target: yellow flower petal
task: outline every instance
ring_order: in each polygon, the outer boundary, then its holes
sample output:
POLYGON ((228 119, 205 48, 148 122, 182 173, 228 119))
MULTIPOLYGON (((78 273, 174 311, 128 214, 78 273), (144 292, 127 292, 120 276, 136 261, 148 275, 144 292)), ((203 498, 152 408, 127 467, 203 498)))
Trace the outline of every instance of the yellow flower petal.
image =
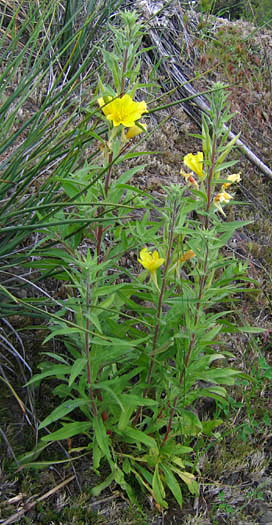
MULTIPOLYGON (((118 126, 121 124, 126 127, 130 128, 134 126, 136 121, 140 119, 143 113, 147 112, 147 107, 145 101, 139 102, 135 102, 127 93, 124 96, 116 98, 101 108, 103 112, 107 118, 107 119, 112 121, 114 127, 118 126)), ((101 98, 98 101, 100 105, 101 98)), ((105 100, 105 97, 102 98, 105 100)))
POLYGON ((228 203, 233 197, 228 193, 224 191, 223 191, 221 192, 220 192, 215 196, 213 201, 218 210, 225 216, 225 214, 222 208, 221 203, 228 203))
POLYGON ((217 202, 228 203, 233 197, 228 193, 224 191, 219 193, 215 196, 214 201, 217 202))
POLYGON ((101 107, 104 114, 106 117, 109 113, 110 115, 110 108, 109 110, 110 102, 113 97, 109 96, 99 97, 98 102, 99 106, 101 107))
POLYGON ((129 129, 125 136, 126 136, 126 139, 131 139, 145 131, 146 131, 147 127, 147 125, 145 124, 139 123, 135 125, 129 128, 129 129))
POLYGON ((203 178, 205 177, 205 173, 203 171, 203 163, 204 161, 203 156, 203 152, 197 152, 199 153, 195 154, 190 153, 185 156, 183 160, 185 165, 195 173, 198 177, 203 178))
POLYGON ((240 171, 239 173, 230 175, 227 178, 227 180, 231 182, 229 183, 239 183, 241 180, 240 171))
POLYGON ((241 180, 240 173, 236 173, 238 174, 233 174, 228 176, 227 179, 229 182, 224 183, 222 186, 222 190, 228 189, 231 185, 231 184, 235 183, 239 183, 241 180))
POLYGON ((155 272, 164 262, 164 259, 159 257, 159 253, 155 250, 152 254, 145 246, 140 252, 140 256, 138 260, 142 266, 146 269, 151 273, 155 272))

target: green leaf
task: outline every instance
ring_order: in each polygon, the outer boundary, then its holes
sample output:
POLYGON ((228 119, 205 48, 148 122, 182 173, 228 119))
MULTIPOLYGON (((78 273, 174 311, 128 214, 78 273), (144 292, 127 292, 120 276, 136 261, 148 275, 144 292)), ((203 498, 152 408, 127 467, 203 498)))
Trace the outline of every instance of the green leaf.
POLYGON ((66 401, 54 410, 52 411, 50 415, 45 418, 40 424, 38 428, 40 430, 51 423, 60 419, 71 412, 76 408, 90 404, 90 401, 86 400, 78 399, 74 400, 68 400, 66 401))
POLYGON ((51 357, 57 361, 58 361, 69 366, 69 362, 68 364, 67 359, 63 359, 65 358, 61 356, 52 352, 41 352, 41 355, 45 355, 51 357))
POLYGON ((99 469, 101 458, 102 460, 103 454, 96 440, 94 440, 93 447, 93 467, 96 471, 99 469))
POLYGON ((129 407, 128 407, 124 410, 122 410, 118 421, 118 429, 121 431, 125 430, 129 425, 130 421, 130 419, 135 409, 133 409, 135 408, 131 406, 129 407))
POLYGON ((20 465, 24 465, 34 461, 38 458, 42 451, 50 445, 48 444, 44 444, 43 442, 39 441, 35 447, 35 448, 28 452, 24 454, 18 458, 20 465))
POLYGON ((242 332, 251 333, 264 333, 268 330, 267 329, 259 327, 256 327, 245 325, 241 327, 238 327, 238 331, 242 332))
POLYGON ((139 463, 135 462, 135 468, 140 472, 142 476, 146 481, 148 485, 149 488, 150 486, 150 493, 151 491, 152 480, 153 478, 152 473, 144 467, 139 463))
POLYGON ((112 460, 111 453, 109 447, 109 436, 107 435, 105 426, 102 420, 101 416, 97 416, 93 418, 93 426, 95 434, 95 438, 101 450, 106 457, 110 464, 112 464, 112 460))
POLYGON ((83 369, 86 365, 86 358, 79 358, 78 360, 77 358, 71 368, 71 371, 69 381, 69 387, 71 387, 77 377, 79 376, 83 369))
POLYGON ((127 428, 121 433, 125 436, 129 437, 130 439, 136 443, 140 442, 144 444, 148 447, 154 450, 158 453, 159 453, 158 447, 156 442, 155 439, 150 436, 147 435, 143 432, 133 428, 127 428))
POLYGON ((102 383, 97 383, 93 388, 97 390, 104 390, 110 394, 111 398, 113 398, 120 407, 123 412, 125 409, 122 402, 120 398, 114 390, 104 382, 105 383, 100 382, 102 383))
POLYGON ((211 436, 214 429, 219 426, 223 423, 223 420, 221 419, 213 419, 215 420, 210 420, 202 421, 203 431, 204 434, 210 436, 211 436))
POLYGON ((122 489, 122 490, 126 492, 132 504, 137 504, 137 500, 135 496, 135 494, 131 486, 127 483, 125 479, 124 472, 119 468, 115 466, 115 475, 114 479, 117 484, 119 484, 122 489))
MULTIPOLYGON (((134 175, 140 171, 143 171, 147 165, 143 164, 130 169, 121 174, 119 178, 118 176, 118 187, 120 183, 121 184, 126 184, 132 177, 134 175)), ((121 159, 121 163, 124 160, 126 160, 126 155, 125 158, 121 159)), ((120 163, 120 159, 119 161, 116 163, 120 163)), ((137 154, 138 157, 139 153, 139 151, 137 154)))
POLYGON ((103 482, 91 489, 91 492, 94 497, 96 497, 106 488, 111 485, 115 478, 115 474, 113 471, 103 482))
POLYGON ((198 485, 196 481, 195 480, 195 476, 192 474, 188 472, 180 470, 180 469, 173 467, 172 468, 172 469, 184 482, 187 486, 189 490, 193 495, 197 495, 199 492, 198 485))
POLYGON ((127 285, 123 284, 115 284, 113 285, 103 286, 99 286, 98 288, 93 291, 92 296, 95 297, 100 297, 106 295, 108 296, 109 294, 114 293, 123 288, 127 285))
POLYGON ((185 467, 184 463, 183 462, 180 457, 176 456, 172 458, 171 457, 171 461, 176 464, 182 469, 186 468, 185 467))
POLYGON ((126 404, 134 407, 141 406, 153 406, 153 407, 158 405, 158 401, 148 398, 144 398, 140 396, 132 394, 122 394, 122 399, 125 403, 126 404))
POLYGON ((168 508, 168 505, 164 498, 165 498, 165 492, 163 484, 160 477, 158 464, 157 466, 156 464, 152 482, 152 484, 153 496, 156 502, 163 508, 168 508))
POLYGON ((202 424, 196 414, 191 411, 187 410, 182 410, 179 420, 179 426, 182 431, 183 435, 195 436, 202 432, 202 424))
POLYGON ((171 470, 171 467, 169 467, 163 464, 160 465, 160 466, 164 473, 165 479, 165 483, 172 493, 181 508, 182 506, 183 499, 181 490, 179 484, 176 479, 171 470))
POLYGON ((85 433, 91 428, 92 424, 91 422, 76 422, 72 423, 65 423, 61 429, 57 431, 43 437, 40 439, 44 442, 56 441, 66 439, 68 439, 76 435, 82 434, 85 433))
POLYGON ((217 369, 211 369, 206 371, 200 372, 199 373, 199 379, 201 379, 205 381, 209 381, 222 384, 229 385, 233 385, 235 382, 235 377, 241 375, 241 371, 224 368, 219 368, 217 369))
POLYGON ((71 369, 71 366, 67 365, 55 365, 50 368, 50 369, 43 372, 39 374, 36 374, 31 380, 27 382, 25 386, 30 386, 28 385, 34 384, 40 381, 46 377, 54 376, 58 377, 63 376, 70 373, 71 369))
POLYGON ((240 133, 234 137, 224 148, 222 153, 221 154, 218 158, 216 162, 216 168, 218 168, 222 163, 230 152, 233 147, 238 139, 240 135, 240 133))
POLYGON ((51 332, 45 339, 43 342, 43 345, 56 336, 61 335, 67 336, 75 333, 81 333, 82 331, 83 330, 79 327, 73 327, 67 326, 64 328, 53 328, 51 332))

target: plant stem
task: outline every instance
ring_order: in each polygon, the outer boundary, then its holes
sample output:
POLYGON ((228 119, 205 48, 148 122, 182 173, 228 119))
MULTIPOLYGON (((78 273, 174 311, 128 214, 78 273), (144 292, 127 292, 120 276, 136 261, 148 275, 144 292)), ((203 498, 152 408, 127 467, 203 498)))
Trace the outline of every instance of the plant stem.
MULTIPOLYGON (((176 221, 178 209, 179 207, 176 201, 174 203, 174 207, 171 219, 169 232, 167 253, 163 276, 162 280, 162 284, 159 297, 157 309, 157 317, 152 344, 151 356, 150 361, 147 379, 147 387, 144 392, 144 398, 147 395, 148 387, 151 383, 153 370, 155 361, 155 353, 158 339, 159 335, 160 325, 160 320, 162 311, 163 301, 166 285, 166 278, 168 269, 170 264, 172 248, 173 244, 174 233, 174 229, 176 221)), ((142 407, 138 407, 135 417, 133 421, 135 427, 139 419, 142 407)))
MULTIPOLYGON (((217 136, 214 132, 212 147, 211 160, 211 165, 209 169, 208 177, 207 182, 207 202, 206 211, 207 215, 205 217, 204 226, 205 230, 208 230, 209 224, 209 212, 211 204, 212 192, 212 181, 214 176, 215 160, 217 141, 217 136)), ((198 300, 196 305, 196 309, 194 321, 194 326, 196 326, 198 322, 201 301, 207 277, 208 264, 209 258, 209 244, 206 240, 206 248, 204 264, 203 273, 200 279, 199 288, 198 300)), ((180 388, 184 380, 185 373, 188 366, 189 362, 195 343, 195 334, 193 331, 191 338, 188 351, 184 363, 184 365, 179 381, 180 388)), ((173 420, 175 414, 179 396, 177 395, 174 399, 172 408, 170 414, 166 432, 163 439, 162 444, 164 444, 167 440, 171 431, 173 420)))
POLYGON ((215 163, 215 159, 217 143, 217 138, 216 133, 214 133, 212 146, 211 161, 211 165, 209 169, 207 181, 207 202, 206 211, 207 215, 205 217, 205 229, 208 229, 209 225, 209 213, 211 204, 212 192, 212 182, 214 174, 215 163))
MULTIPOLYGON (((102 262, 101 253, 101 246, 104 230, 104 228, 102 224, 100 224, 97 230, 96 243, 96 251, 97 255, 98 263, 102 262)), ((107 196, 109 190, 111 178, 113 163, 112 165, 113 156, 113 152, 111 151, 109 155, 109 159, 108 160, 109 166, 107 174, 105 180, 105 196, 107 196)), ((102 207, 99 211, 100 215, 104 210, 102 207)))
MULTIPOLYGON (((90 351, 89 346, 90 348, 89 331, 90 323, 89 319, 87 314, 86 323, 85 342, 85 349, 87 372, 87 377, 89 390, 89 394, 91 401, 93 411, 93 415, 96 416, 97 414, 97 409, 95 401, 95 398, 92 387, 92 382, 91 369, 89 357, 90 351)), ((87 313, 88 315, 90 303, 89 292, 89 280, 87 276, 87 280, 86 301, 86 305, 87 313)))
POLYGON ((109 167, 105 180, 105 196, 107 196, 109 189, 111 178, 112 170, 113 166, 112 162, 113 158, 113 152, 111 151, 109 155, 109 159, 108 161, 109 167))
POLYGON ((124 53, 124 57, 122 69, 121 80, 120 96, 121 98, 124 94, 125 84, 125 77, 127 64, 128 54, 128 48, 126 48, 124 53))
POLYGON ((162 280, 162 284, 157 308, 157 318, 152 345, 151 357, 148 375, 147 380, 147 384, 150 385, 151 381, 155 358, 155 352, 157 344, 159 334, 160 326, 160 321, 162 310, 163 301, 166 285, 166 278, 168 270, 170 263, 173 241, 174 235, 174 229, 178 210, 176 201, 175 200, 173 212, 170 224, 170 228, 168 242, 168 246, 165 266, 164 267, 164 271, 162 280))

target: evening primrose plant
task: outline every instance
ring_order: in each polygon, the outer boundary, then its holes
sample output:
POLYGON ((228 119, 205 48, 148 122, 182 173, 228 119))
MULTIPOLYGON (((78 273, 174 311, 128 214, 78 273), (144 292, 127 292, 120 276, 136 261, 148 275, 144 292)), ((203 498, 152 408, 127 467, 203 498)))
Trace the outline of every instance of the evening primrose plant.
POLYGON ((234 357, 224 346, 224 334, 239 330, 230 319, 230 307, 237 293, 242 294, 246 280, 246 265, 225 255, 222 250, 237 228, 245 223, 225 221, 223 207, 230 200, 225 195, 241 179, 239 174, 229 175, 227 170, 234 165, 234 160, 225 160, 235 146, 235 140, 228 142, 224 126, 230 119, 224 90, 219 85, 211 99, 211 113, 203 118, 202 151, 185 155, 184 163, 187 171, 181 171, 181 184, 165 187, 154 221, 152 212, 155 206, 150 196, 128 183, 133 174, 145 166, 137 166, 120 172, 121 164, 136 156, 129 153, 130 146, 140 132, 145 132, 148 105, 137 92, 137 78, 141 29, 135 13, 122 13, 123 26, 117 31, 114 51, 103 53, 104 59, 113 75, 113 88, 100 78, 98 84, 99 92, 91 104, 91 114, 106 126, 100 134, 90 129, 99 144, 93 166, 87 164, 70 176, 58 178, 65 194, 76 206, 67 211, 69 219, 62 228, 48 227, 38 263, 40 271, 51 272, 65 284, 66 297, 58 302, 59 310, 50 316, 49 333, 44 342, 59 341, 61 350, 45 352, 39 371, 28 384, 37 385, 44 380, 54 380, 53 393, 58 400, 56 408, 39 424, 40 440, 36 448, 21 460, 26 467, 42 467, 55 461, 37 461, 37 457, 46 447, 60 440, 67 449, 68 462, 84 456, 92 456, 92 469, 103 479, 91 492, 96 496, 113 482, 119 485, 134 504, 139 487, 151 497, 159 510, 167 508, 171 495, 182 506, 184 493, 198 494, 196 459, 192 445, 198 435, 205 434, 217 440, 214 430, 222 420, 199 413, 198 399, 209 397, 215 402, 226 403, 227 385, 233 385, 240 372, 227 366, 228 359, 234 357), (109 474, 102 478, 107 463, 109 474), (130 258, 130 265, 124 264, 124 258, 130 258))

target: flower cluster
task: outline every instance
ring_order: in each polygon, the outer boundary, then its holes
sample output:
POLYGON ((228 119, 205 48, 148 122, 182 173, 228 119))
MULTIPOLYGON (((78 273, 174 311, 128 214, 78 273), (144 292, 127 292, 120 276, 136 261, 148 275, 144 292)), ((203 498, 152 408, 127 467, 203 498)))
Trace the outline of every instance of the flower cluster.
MULTIPOLYGON (((195 174, 201 180, 205 179, 206 175, 203 169, 204 160, 203 156, 203 152, 197 152, 196 154, 190 153, 184 157, 183 161, 186 166, 187 167, 192 170, 190 173, 186 173, 181 168, 180 173, 185 179, 187 183, 197 189, 200 187, 197 181, 194 176, 195 174)), ((215 207, 225 216, 222 206, 222 204, 227 203, 234 197, 226 191, 233 183, 237 183, 241 181, 240 173, 228 175, 226 182, 222 184, 221 188, 219 193, 217 193, 213 200, 215 207)))
POLYGON ((106 97, 102 97, 97 100, 104 114, 108 120, 112 121, 114 128, 120 125, 129 128, 125 138, 130 139, 147 129, 145 125, 137 122, 145 112, 147 114, 147 106, 145 101, 135 102, 130 95, 126 94, 121 97, 114 98, 110 96, 106 97))
POLYGON ((213 202, 217 209, 225 216, 222 206, 223 203, 227 203, 234 197, 224 190, 228 189, 233 183, 237 183, 241 181, 240 173, 236 173, 238 174, 233 174, 228 176, 227 178, 227 182, 226 182, 222 184, 220 192, 215 196, 213 202))

